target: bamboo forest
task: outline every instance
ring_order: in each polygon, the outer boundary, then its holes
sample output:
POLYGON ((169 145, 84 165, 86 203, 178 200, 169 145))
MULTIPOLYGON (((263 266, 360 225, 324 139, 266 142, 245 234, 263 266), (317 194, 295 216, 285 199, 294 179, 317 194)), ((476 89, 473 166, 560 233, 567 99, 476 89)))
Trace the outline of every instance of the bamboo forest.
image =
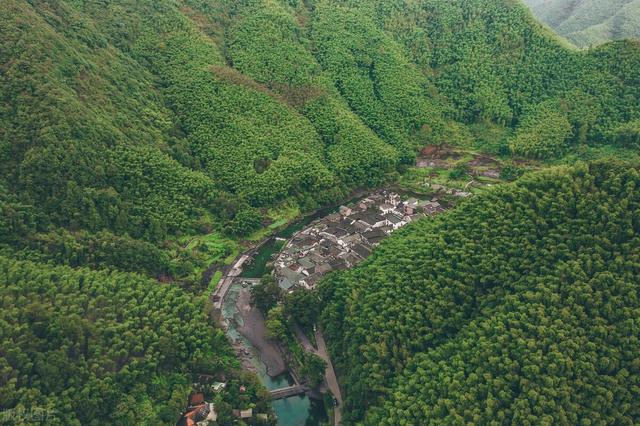
POLYGON ((479 0, 1 0, 0 9, 0 423, 20 425, 461 425, 631 425, 640 423, 640 8, 638 1, 479 0))

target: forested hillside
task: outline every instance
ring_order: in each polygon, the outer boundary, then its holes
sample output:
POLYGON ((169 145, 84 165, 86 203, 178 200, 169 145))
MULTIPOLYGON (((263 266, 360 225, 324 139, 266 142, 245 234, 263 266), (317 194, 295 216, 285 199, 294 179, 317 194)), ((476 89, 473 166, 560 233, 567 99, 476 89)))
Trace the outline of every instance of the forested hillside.
MULTIPOLYGON (((0 342, 0 406, 4 409, 40 409, 51 413, 47 419, 49 425, 149 424, 174 424, 178 413, 182 410, 197 374, 214 374, 231 370, 237 363, 223 332, 207 326, 208 320, 203 308, 204 299, 196 299, 172 286, 161 285, 140 276, 110 271, 99 272, 15 261, 0 256, 0 327, 2 331, 0 342)), ((227 401, 235 406, 257 400, 257 388, 245 379, 244 384, 251 390, 243 398, 227 401)), ((265 405, 266 397, 259 395, 265 405)))
POLYGON ((84 247, 88 238, 78 232, 101 233, 101 240, 121 239, 128 245, 141 245, 135 239, 154 243, 211 229, 237 237, 261 226, 261 209, 292 203, 307 211, 340 198, 356 187, 377 185, 392 178, 400 166, 411 162, 417 149, 429 143, 482 141, 495 152, 553 159, 584 144, 635 147, 638 140, 639 46, 626 41, 583 53, 568 50, 533 21, 525 6, 501 0, 321 2, 275 1, 116 1, 108 2, 7 0, 0 4, 2 44, 0 163, 4 171, 0 188, 7 212, 19 210, 34 223, 17 236, 24 247, 58 227, 72 232, 53 238, 84 247), (505 128, 506 138, 486 142, 486 129, 505 128))
POLYGON ((589 47, 604 43, 611 40, 640 38, 640 1, 636 0, 524 0, 531 8, 533 12, 538 18, 577 46, 582 47, 589 47))
POLYGON ((434 220, 418 221, 384 242, 364 265, 324 280, 319 295, 326 304, 321 320, 342 377, 349 421, 363 420, 370 425, 486 423, 511 424, 516 423, 581 424, 585 422, 608 424, 636 424, 640 418, 640 367, 637 356, 639 348, 637 321, 640 311, 640 195, 640 169, 637 164, 600 162, 553 169, 524 177, 518 183, 497 188, 434 220))
MULTIPOLYGON (((524 4, 509 0, 1 0, 0 5, 0 298, 3 302, 0 410, 38 401, 65 413, 64 424, 127 424, 131 405, 149 414, 152 424, 166 423, 176 412, 186 382, 203 369, 202 360, 232 376, 236 374, 227 343, 209 322, 202 299, 213 275, 245 248, 299 215, 345 199, 355 190, 393 182, 414 163, 416 153, 428 145, 456 145, 518 163, 525 160, 541 167, 603 156, 637 157, 640 141, 640 42, 619 40, 584 52, 571 48, 535 20, 524 4)), ((519 252, 523 264, 514 265, 499 257, 500 247, 555 250, 567 259, 598 229, 597 254, 618 253, 625 267, 635 268, 624 247, 638 219, 616 211, 636 201, 627 189, 635 173, 593 168, 555 171, 490 196, 437 224, 419 223, 385 246, 366 267, 335 279, 349 294, 328 283, 324 291, 337 297, 324 316, 336 352, 341 347, 340 367, 354 366, 345 383, 351 418, 409 420, 411 415, 441 416, 406 401, 410 392, 424 402, 438 394, 426 385, 417 390, 399 378, 415 367, 425 380, 433 369, 424 348, 438 348, 445 360, 475 336, 456 341, 464 325, 483 318, 475 308, 496 309, 496 321, 502 321, 499 298, 484 301, 506 283, 519 288, 518 273, 540 267, 540 277, 565 277, 543 262, 548 253, 519 252), (380 276, 379 286, 401 286, 430 277, 441 271, 437 299, 448 304, 426 304, 410 311, 419 324, 403 320, 408 314, 390 292, 363 297, 364 311, 342 311, 370 277, 380 276), (592 217, 577 221, 581 199, 595 216, 603 208, 620 216, 608 235, 592 217), (456 251, 428 260, 416 256, 434 252, 430 238, 459 248, 461 269, 449 270, 456 251), (565 222, 575 227, 571 244, 558 240, 556 249, 542 237, 565 222), (472 218, 486 218, 468 239, 445 232, 472 218), (535 216, 538 197, 556 209, 557 217, 535 216), (513 235, 479 234, 496 221, 510 227, 513 235), (383 306, 389 315, 368 317, 366 328, 348 328, 383 306), (469 300, 476 283, 456 274, 469 273, 487 289, 469 300), (572 198, 546 202, 541 190, 572 198), (465 262, 474 256, 484 259, 482 269, 465 262), (416 269, 390 274, 398 264, 416 269), (445 320, 439 317, 444 310, 456 313, 445 320), (361 343, 379 337, 385 344, 361 343)), ((594 368, 593 413, 612 419, 608 409, 615 406, 621 422, 638 415, 635 406, 617 409, 636 394, 598 394, 607 385, 600 383, 601 371, 636 371, 619 353, 612 367, 585 363, 576 368, 594 368)), ((498 397, 505 417, 515 420, 511 393, 498 397)), ((255 386, 237 407, 264 402, 255 386)), ((617 283, 627 279, 616 261, 605 264, 617 283)), ((403 296, 410 302, 433 295, 410 287, 403 296)), ((571 388, 570 404, 587 404, 578 398, 587 393, 571 388)), ((606 267, 581 265, 589 278, 606 267)), ((589 342, 608 348, 611 342, 587 335, 589 342)), ((436 371, 459 377, 452 364, 436 371)), ((459 414, 471 422, 477 412, 459 414)))

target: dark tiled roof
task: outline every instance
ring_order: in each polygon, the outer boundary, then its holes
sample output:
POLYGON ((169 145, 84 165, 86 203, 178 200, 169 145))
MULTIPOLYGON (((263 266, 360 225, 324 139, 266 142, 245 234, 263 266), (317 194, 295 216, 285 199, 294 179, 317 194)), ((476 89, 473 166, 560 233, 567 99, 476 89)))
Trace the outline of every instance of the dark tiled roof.
POLYGON ((402 219, 395 215, 391 213, 389 213, 385 216, 388 221, 395 224, 399 223, 403 220, 402 219))
POLYGON ((341 259, 337 259, 329 263, 333 270, 342 270, 347 269, 347 266, 345 261, 341 259))
POLYGON ((366 212, 362 212, 355 215, 353 216, 358 216, 358 219, 357 219, 370 225, 374 225, 378 222, 384 221, 384 217, 376 212, 372 211, 364 211, 366 212))
POLYGON ((342 237, 348 234, 348 232, 342 229, 332 226, 327 228, 324 232, 328 234, 336 236, 338 238, 342 237))
POLYGON ((353 247, 353 251, 363 258, 363 259, 369 256, 371 252, 369 249, 361 244, 357 244, 353 247))
POLYGON ((332 269, 331 265, 328 263, 322 263, 324 264, 317 265, 315 268, 315 273, 318 274, 324 274, 331 271, 332 269))
POLYGON ((367 239, 376 238, 380 238, 378 237, 384 238, 386 235, 382 230, 378 229, 374 229, 372 230, 367 232, 363 234, 362 235, 367 239))

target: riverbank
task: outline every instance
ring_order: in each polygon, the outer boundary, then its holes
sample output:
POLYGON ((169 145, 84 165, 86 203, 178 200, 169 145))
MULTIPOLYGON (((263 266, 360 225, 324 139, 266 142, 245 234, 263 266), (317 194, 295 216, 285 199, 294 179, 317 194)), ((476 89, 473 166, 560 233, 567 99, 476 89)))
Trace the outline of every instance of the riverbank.
POLYGON ((264 363, 268 375, 272 377, 276 377, 288 371, 284 361, 284 356, 279 346, 273 340, 268 338, 265 320, 264 316, 260 310, 255 307, 251 306, 250 299, 251 301, 250 287, 242 287, 235 304, 242 319, 241 323, 237 327, 238 331, 246 338, 257 351, 260 360, 264 363))

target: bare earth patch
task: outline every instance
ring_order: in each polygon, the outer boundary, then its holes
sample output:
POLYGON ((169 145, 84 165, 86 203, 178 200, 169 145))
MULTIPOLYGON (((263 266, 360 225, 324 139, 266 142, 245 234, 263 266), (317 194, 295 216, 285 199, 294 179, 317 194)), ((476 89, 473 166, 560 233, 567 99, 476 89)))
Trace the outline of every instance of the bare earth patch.
POLYGON ((286 372, 286 367, 283 360, 283 355, 278 345, 272 340, 267 338, 265 320, 263 314, 256 308, 251 306, 250 301, 250 292, 249 288, 243 288, 240 293, 236 302, 239 314, 242 316, 243 324, 238 326, 238 330, 251 344, 258 352, 260 359, 266 366, 269 376, 274 377, 286 372))

